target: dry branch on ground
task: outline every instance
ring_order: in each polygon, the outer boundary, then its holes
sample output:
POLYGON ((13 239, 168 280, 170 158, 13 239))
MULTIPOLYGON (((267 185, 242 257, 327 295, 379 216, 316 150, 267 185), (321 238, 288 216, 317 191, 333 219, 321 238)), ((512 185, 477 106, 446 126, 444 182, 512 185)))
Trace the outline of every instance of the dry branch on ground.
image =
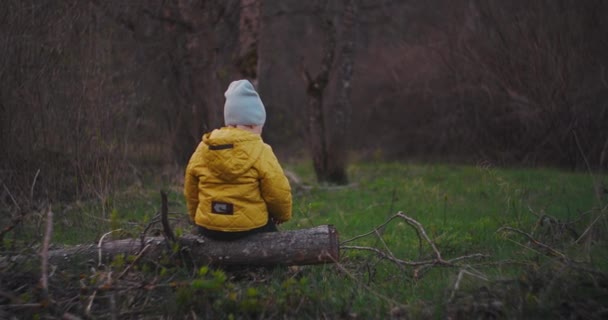
POLYGON ((446 259, 442 257, 441 253, 433 241, 428 235, 421 223, 399 211, 383 223, 367 233, 363 234, 342 242, 340 248, 348 250, 355 250, 372 252, 382 258, 401 266, 407 266, 421 268, 425 268, 435 266, 458 266, 458 263, 465 260, 484 258, 488 255, 477 253, 446 259), (405 220, 407 224, 415 230, 420 241, 425 242, 429 245, 433 252, 433 257, 429 259, 416 261, 412 260, 407 260, 396 257, 394 254, 384 242, 381 236, 381 231, 391 222, 396 219, 400 219, 405 220), (345 245, 345 244, 374 234, 384 245, 384 249, 380 249, 373 247, 365 246, 345 245))

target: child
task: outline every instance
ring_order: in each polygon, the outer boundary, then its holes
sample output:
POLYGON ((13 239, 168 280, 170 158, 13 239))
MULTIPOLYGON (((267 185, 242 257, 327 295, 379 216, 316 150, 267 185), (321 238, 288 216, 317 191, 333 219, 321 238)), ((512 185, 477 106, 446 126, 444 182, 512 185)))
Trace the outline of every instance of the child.
POLYGON ((265 108, 258 94, 248 80, 239 80, 231 83, 225 93, 224 118, 226 126, 203 135, 202 140, 193 154, 186 169, 184 191, 189 217, 197 225, 201 235, 220 240, 233 240, 253 233, 262 232, 277 231, 276 225, 290 220, 292 211, 292 201, 290 185, 271 147, 262 141, 261 134, 266 118, 265 108))

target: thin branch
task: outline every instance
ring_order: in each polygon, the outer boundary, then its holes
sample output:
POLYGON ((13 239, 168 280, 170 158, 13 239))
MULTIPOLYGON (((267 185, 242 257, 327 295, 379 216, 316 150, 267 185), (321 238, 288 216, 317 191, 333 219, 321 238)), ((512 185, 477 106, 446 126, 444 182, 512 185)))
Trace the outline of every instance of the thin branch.
POLYGON ((6 184, 3 183, 3 186, 5 190, 11 199, 13 203, 18 209, 18 210, 22 210, 21 209, 19 205, 8 188, 6 185, 6 184))
POLYGON ((99 241, 98 244, 98 267, 102 265, 102 247, 104 238, 108 235, 112 233, 117 231, 121 231, 123 229, 118 229, 107 232, 103 235, 102 236, 99 241))
POLYGON ((458 262, 469 259, 485 258, 489 256, 479 253, 461 256, 451 259, 446 260, 444 259, 434 243, 427 234, 423 226, 416 220, 400 212, 398 212, 383 223, 369 232, 347 240, 341 243, 340 248, 348 250, 357 250, 373 252, 381 257, 399 265, 416 267, 425 266, 441 265, 446 266, 454 266, 458 262), (385 226, 396 218, 400 218, 405 220, 415 230, 420 241, 423 239, 427 242, 434 252, 435 258, 419 261, 405 260, 395 257, 386 243, 382 240, 380 232, 385 226), (345 244, 370 235, 375 234, 383 243, 385 250, 382 250, 374 247, 345 245, 345 244))
POLYGON ((605 206, 605 207, 601 209, 601 212, 594 220, 585 230, 581 235, 575 242, 575 243, 579 243, 589 232, 592 228, 600 219, 600 218, 604 217, 604 214, 608 208, 608 205, 605 206))
POLYGON ((40 253, 41 259, 41 276, 40 283, 43 294, 43 297, 46 301, 48 298, 48 268, 49 248, 52 235, 53 227, 53 213, 50 206, 47 208, 46 227, 45 234, 42 248, 40 253))
POLYGON ((139 254, 135 257, 130 265, 122 271, 120 275, 116 278, 117 280, 123 277, 132 267, 143 255, 145 252, 150 246, 150 244, 148 244, 141 250, 139 254))
POLYGON ((141 249, 142 251, 145 245, 145 238, 150 228, 160 221, 160 215, 158 212, 151 220, 140 234, 140 239, 141 249))
POLYGON ((454 258, 445 261, 450 265, 451 265, 455 264, 457 262, 464 260, 472 259, 489 258, 490 256, 485 254, 479 253, 475 253, 473 254, 465 255, 454 258))
POLYGON ((161 221, 163 229, 164 234, 167 239, 167 243, 174 243, 175 241, 175 237, 172 231, 168 222, 168 203, 167 196, 166 192, 165 192, 161 190, 161 221))
POLYGON ((510 227, 502 227, 496 232, 505 231, 509 231, 517 233, 526 237, 526 238, 537 246, 542 248, 546 250, 555 256, 558 256, 564 259, 569 259, 564 254, 553 248, 541 242, 536 239, 531 235, 530 234, 518 229, 510 227))
POLYGON ((388 245, 384 240, 382 237, 381 231, 376 230, 376 235, 378 238, 378 242, 379 240, 382 244, 387 253, 394 257, 394 255, 392 251, 390 249, 388 245))
POLYGON ((453 299, 457 290, 459 290, 460 284, 461 281, 464 275, 468 275, 485 281, 489 281, 489 279, 484 275, 473 273, 464 269, 461 269, 459 273, 452 289, 452 291, 448 300, 451 303, 453 299))
POLYGON ((585 163, 587 169, 593 180, 595 180, 593 174, 592 175, 592 170, 586 155, 585 154, 583 150, 577 134, 575 129, 572 129, 571 131, 573 135, 577 148, 585 163))
POLYGON ((409 224, 415 227, 415 228, 419 233, 431 247, 435 254, 437 259, 441 261, 442 260, 441 254, 437 248, 436 247, 434 243, 428 236, 422 225, 417 221, 416 220, 409 217, 401 212, 399 212, 395 215, 406 220, 408 224, 409 224))
POLYGON ((37 180, 38 177, 40 173, 40 169, 38 169, 36 173, 30 189, 30 200, 33 201, 34 194, 34 190, 37 180))
POLYGON ((393 215, 383 223, 377 227, 373 229, 373 230, 361 235, 356 236, 350 239, 341 242, 341 246, 347 243, 352 242, 361 238, 363 238, 375 233, 380 230, 389 223, 393 220, 397 218, 397 215, 393 215))
POLYGON ((89 298, 88 301, 87 306, 85 309, 85 313, 88 317, 89 316, 91 315, 91 311, 93 303, 94 300, 97 294, 97 290, 95 290, 89 298))
POLYGON ((373 252, 383 258, 400 265, 413 266, 429 265, 430 264, 434 265, 439 264, 444 264, 444 263, 435 259, 431 259, 420 261, 411 261, 399 259, 390 255, 384 251, 377 248, 362 246, 341 246, 340 249, 353 250, 368 251, 373 252))

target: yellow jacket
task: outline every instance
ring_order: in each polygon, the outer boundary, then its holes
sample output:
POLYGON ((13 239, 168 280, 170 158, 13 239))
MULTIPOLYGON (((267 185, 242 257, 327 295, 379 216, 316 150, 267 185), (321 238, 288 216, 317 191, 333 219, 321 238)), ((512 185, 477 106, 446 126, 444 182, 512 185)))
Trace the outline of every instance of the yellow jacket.
POLYGON ((225 127, 205 134, 202 141, 193 154, 186 169, 184 191, 190 219, 199 225, 212 230, 232 232, 248 230, 263 226, 268 222, 269 215, 280 223, 291 219, 292 206, 291 188, 277 159, 270 146, 264 143, 260 135, 236 128, 225 127))

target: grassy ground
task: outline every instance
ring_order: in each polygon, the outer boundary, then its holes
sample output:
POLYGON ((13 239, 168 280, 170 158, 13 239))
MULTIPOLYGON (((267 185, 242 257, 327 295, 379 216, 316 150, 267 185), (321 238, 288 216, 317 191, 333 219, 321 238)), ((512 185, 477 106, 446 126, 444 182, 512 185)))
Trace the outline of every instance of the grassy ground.
MULTIPOLYGON (((285 165, 302 179, 302 184, 294 187, 294 218, 280 228, 295 229, 333 223, 344 241, 369 232, 400 211, 420 222, 445 260, 481 252, 487 258, 462 260, 457 266, 426 266, 421 268, 399 265, 365 251, 343 250, 340 264, 286 269, 260 269, 237 272, 205 269, 195 270, 170 265, 136 268, 142 279, 160 284, 154 294, 169 302, 165 307, 133 304, 123 310, 138 310, 139 314, 166 314, 221 318, 378 318, 476 318, 567 317, 572 315, 599 319, 606 316, 608 305, 608 250, 606 244, 608 194, 595 186, 608 185, 608 176, 566 172, 550 169, 504 169, 487 166, 469 166, 390 163, 365 163, 352 165, 349 169, 351 185, 342 187, 316 185, 310 164, 300 163, 285 165), (185 280, 187 285, 169 286, 170 281, 185 280), (528 236, 541 243, 534 244, 528 236)), ((108 195, 94 201, 55 208, 55 243, 71 244, 96 241, 109 230, 121 230, 113 233, 114 237, 136 237, 157 214, 160 207, 159 189, 168 190, 174 227, 178 233, 189 233, 181 191, 181 174, 177 171, 160 179, 151 179, 112 196, 108 195)), ((432 248, 420 240, 417 232, 404 219, 394 219, 381 230, 382 238, 372 235, 347 243, 351 245, 374 247, 389 253, 402 260, 423 261, 434 257, 432 248)), ((117 261, 114 268, 125 268, 125 262, 117 261)), ((33 236, 37 233, 27 229, 19 232, 33 236)), ((125 299, 135 293, 121 292, 125 299)))
MULTIPOLYGON (((336 226, 344 240, 367 232, 381 224, 396 212, 401 211, 421 223, 446 259, 473 253, 483 253, 489 255, 488 259, 471 261, 458 268, 433 268, 419 280, 410 268, 398 268, 391 264, 377 260, 371 255, 356 259, 361 254, 357 252, 345 252, 345 260, 354 260, 349 266, 355 275, 352 280, 359 288, 362 300, 355 300, 353 307, 356 312, 368 315, 370 299, 376 305, 395 308, 395 302, 408 305, 412 312, 444 313, 446 296, 450 296, 459 270, 477 271, 489 280, 517 279, 531 267, 538 268, 551 261, 523 237, 504 232, 498 232, 501 227, 508 226, 534 234, 580 261, 594 261, 596 267, 606 271, 608 259, 606 250, 586 251, 571 243, 577 237, 564 230, 550 230, 563 226, 580 234, 603 209, 602 216, 606 214, 607 194, 597 195, 594 186, 598 182, 606 183, 606 177, 597 177, 548 169, 502 169, 485 166, 417 165, 393 164, 362 164, 352 166, 349 173, 353 184, 348 188, 332 189, 317 187, 308 192, 302 192, 296 202, 296 219, 289 227, 296 228, 328 223, 336 226), (551 226, 546 221, 542 227, 538 222, 542 215, 550 215, 563 223, 551 226), (429 310, 428 305, 438 306, 440 310, 429 310), (372 266, 374 271, 361 270, 372 266)), ((384 230, 383 239, 394 255, 402 259, 421 260, 429 257, 432 252, 428 247, 419 250, 419 239, 415 231, 402 221, 395 221, 384 230)), ((358 243, 382 248, 375 237, 368 237, 358 243)), ((301 176, 312 177, 305 167, 295 167, 301 176)), ((475 281, 473 286, 487 286, 490 281, 483 283, 475 281)), ((606 231, 605 219, 601 230, 606 231)), ((383 308, 370 312, 375 315, 383 308)))

